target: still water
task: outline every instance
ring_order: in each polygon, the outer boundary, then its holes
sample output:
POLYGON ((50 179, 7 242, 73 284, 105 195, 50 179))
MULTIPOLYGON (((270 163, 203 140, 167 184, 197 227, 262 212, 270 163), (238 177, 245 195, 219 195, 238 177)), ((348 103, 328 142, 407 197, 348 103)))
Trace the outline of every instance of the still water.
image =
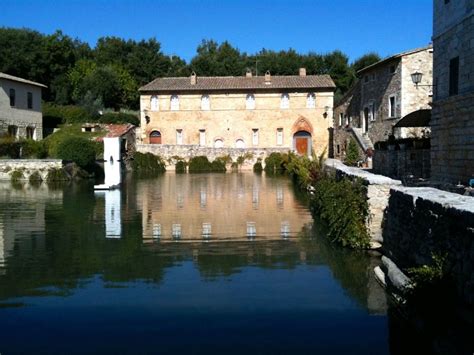
POLYGON ((61 187, 0 184, 0 354, 5 355, 22 353, 69 354, 213 353, 220 354, 290 354, 303 353, 326 354, 387 354, 391 352, 386 295, 373 277, 372 270, 379 261, 377 257, 340 249, 328 242, 320 223, 313 221, 304 198, 296 193, 288 179, 261 176, 250 173, 183 175, 168 173, 156 179, 127 179, 120 191, 94 193, 91 184, 77 184, 61 187))

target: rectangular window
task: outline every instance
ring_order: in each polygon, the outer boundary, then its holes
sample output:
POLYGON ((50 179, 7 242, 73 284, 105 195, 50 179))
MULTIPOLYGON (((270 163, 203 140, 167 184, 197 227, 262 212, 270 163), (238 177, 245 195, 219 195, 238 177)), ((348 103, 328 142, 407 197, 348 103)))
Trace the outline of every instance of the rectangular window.
POLYGON ((15 107, 16 101, 16 96, 15 89, 10 89, 9 91, 10 105, 11 107, 15 107))
POLYGON ((376 120, 375 103, 373 102, 371 102, 369 106, 370 108, 370 117, 371 121, 375 121, 376 120))
POLYGON ((388 113, 390 118, 395 117, 396 113, 396 99, 395 95, 393 95, 389 97, 388 113))
POLYGON ((283 145, 283 128, 278 128, 277 131, 277 145, 283 145))
POLYGON ((257 146, 259 143, 259 129, 252 129, 252 144, 253 146, 257 146))
POLYGON ((369 81, 369 76, 367 75, 365 75, 364 80, 365 83, 368 83, 369 81))
POLYGON ((450 60, 449 71, 449 96, 457 95, 458 93, 459 77, 459 57, 456 57, 450 60))
POLYGON ((394 74, 396 71, 396 67, 395 65, 391 65, 389 69, 390 73, 390 74, 394 74))
POLYGON ((31 92, 27 92, 27 105, 28 109, 32 109, 33 107, 33 94, 31 92))
POLYGON ((176 132, 176 144, 178 145, 182 145, 183 143, 183 136, 182 129, 177 129, 176 132))
POLYGON ((339 118, 339 126, 342 126, 343 124, 343 117, 344 117, 343 113, 340 113, 339 118))
POLYGON ((206 142, 205 131, 206 133, 205 129, 200 129, 199 132, 199 145, 201 146, 205 146, 206 142))

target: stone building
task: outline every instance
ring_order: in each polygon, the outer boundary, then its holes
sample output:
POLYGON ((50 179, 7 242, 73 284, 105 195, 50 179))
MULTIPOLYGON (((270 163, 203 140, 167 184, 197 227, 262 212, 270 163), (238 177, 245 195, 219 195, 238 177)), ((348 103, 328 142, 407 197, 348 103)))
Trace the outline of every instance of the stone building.
POLYGON ((41 90, 46 87, 45 85, 17 77, 2 73, 0 73, 0 135, 9 135, 17 138, 25 138, 37 140, 42 139, 43 135, 42 131, 43 127, 41 104, 41 90))
POLYGON ((473 178, 474 170, 474 0, 434 0, 434 16, 433 45, 435 50, 434 61, 434 93, 431 126, 432 130, 431 149, 432 181, 455 183, 460 182, 465 185, 473 178))
MULTIPOLYGON (((335 105, 334 114, 333 149, 335 158, 344 158, 348 140, 353 136, 358 144, 361 154, 374 149, 375 143, 387 141, 392 134, 394 125, 407 115, 415 111, 430 108, 432 86, 432 62, 433 50, 431 46, 427 46, 394 55, 362 69, 358 73, 359 79, 343 98, 335 105), (423 74, 421 83, 415 86, 410 75, 418 71, 423 74)), ((399 138, 420 134, 416 131, 402 130, 399 138)))
POLYGON ((254 76, 249 72, 243 77, 200 77, 193 73, 190 77, 172 78, 159 78, 140 88, 141 133, 138 137, 138 150, 152 152, 167 157, 186 154, 199 155, 229 155, 233 157, 245 151, 257 152, 261 158, 271 151, 285 151, 292 150, 302 154, 321 153, 328 147, 328 132, 331 122, 335 84, 328 75, 306 75, 306 70, 301 68, 299 74, 294 76, 271 76, 269 72, 262 76, 254 76))

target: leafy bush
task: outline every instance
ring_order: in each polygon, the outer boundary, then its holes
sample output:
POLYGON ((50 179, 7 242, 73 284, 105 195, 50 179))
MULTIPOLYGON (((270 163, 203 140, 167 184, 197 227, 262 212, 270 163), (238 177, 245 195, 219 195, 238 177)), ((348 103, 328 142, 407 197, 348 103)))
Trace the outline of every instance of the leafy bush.
POLYGON ((357 145, 357 144, 354 139, 351 138, 349 142, 344 162, 346 165, 353 166, 357 165, 357 163, 360 159, 359 151, 357 145))
POLYGON ((185 161, 181 160, 180 160, 176 163, 175 168, 176 173, 186 173, 187 167, 187 163, 185 161))
POLYGON ((5 157, 13 159, 16 159, 20 157, 20 149, 22 145, 20 141, 15 141, 15 139, 11 137, 3 137, 1 138, 0 139, 0 157, 5 157))
POLYGON ((144 153, 136 152, 133 156, 132 167, 135 172, 141 173, 146 175, 151 174, 157 174, 164 173, 166 170, 165 163, 160 156, 155 155, 150 153, 144 153))
POLYGON ((370 237, 366 226, 369 216, 366 188, 360 179, 352 180, 345 178, 339 181, 332 177, 327 176, 322 178, 314 184, 315 189, 315 193, 314 197, 311 201, 311 208, 313 213, 320 215, 322 219, 328 223, 328 235, 332 240, 345 246, 357 249, 361 249, 369 247, 370 243, 370 237))
POLYGON ((59 168, 52 168, 48 170, 48 172, 46 176, 46 181, 49 183, 60 181, 66 181, 70 179, 64 170, 65 169, 59 168))
POLYGON ((226 172, 226 162, 218 158, 211 163, 211 168, 212 172, 226 172))
POLYGON ((11 181, 13 182, 17 182, 24 179, 24 175, 22 170, 14 170, 11 174, 11 181))
POLYGON ((40 182, 43 181, 42 177, 38 171, 35 171, 30 175, 28 180, 29 180, 30 183, 40 182))
POLYGON ((58 151, 59 147, 62 143, 64 141, 74 137, 80 137, 89 140, 94 147, 96 151, 96 156, 100 155, 104 145, 100 142, 92 141, 95 137, 103 136, 106 132, 81 132, 81 124, 74 124, 72 125, 65 125, 61 127, 58 131, 46 137, 43 141, 47 148, 49 156, 59 158, 58 151))
POLYGON ((48 156, 48 152, 47 147, 44 141, 38 141, 27 139, 29 140, 22 141, 22 158, 32 158, 43 159, 47 157, 48 156))
POLYGON ((96 152, 95 143, 85 138, 81 137, 69 137, 63 141, 59 144, 57 153, 59 158, 68 161, 73 161, 79 166, 83 168, 90 166, 95 162, 96 152))
POLYGON ((264 169, 267 174, 279 174, 283 173, 285 169, 284 166, 284 159, 283 154, 274 152, 269 155, 269 156, 265 158, 265 167, 264 169))
POLYGON ((211 172, 212 168, 211 163, 206 156, 198 156, 191 158, 189 162, 189 172, 192 173, 204 173, 211 172))
POLYGON ((136 115, 132 114, 118 112, 118 113, 107 112, 109 113, 105 113, 99 117, 98 122, 102 123, 113 124, 119 124, 130 123, 136 126, 140 125, 139 119, 136 115))
POLYGON ((49 103, 45 103, 43 106, 43 119, 45 127, 56 127, 60 124, 75 123, 96 122, 98 118, 98 115, 94 115, 89 112, 86 108, 80 106, 70 105, 57 105, 49 103))
POLYGON ((261 173, 263 171, 263 167, 261 162, 259 161, 255 163, 253 167, 253 171, 256 173, 261 173))
POLYGON ((415 287, 424 287, 428 285, 432 285, 440 283, 445 278, 447 273, 445 269, 446 267, 446 263, 447 255, 436 254, 432 254, 432 265, 425 265, 408 269, 408 272, 413 282, 415 287))

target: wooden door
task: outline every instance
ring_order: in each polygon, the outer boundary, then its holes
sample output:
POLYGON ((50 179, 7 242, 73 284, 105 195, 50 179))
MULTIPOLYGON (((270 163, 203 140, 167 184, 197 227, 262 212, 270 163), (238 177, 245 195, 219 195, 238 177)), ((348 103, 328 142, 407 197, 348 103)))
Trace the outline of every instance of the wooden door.
POLYGON ((156 131, 153 131, 150 135, 150 140, 149 138, 150 144, 161 144, 161 133, 156 131))
POLYGON ((295 140, 296 138, 295 144, 297 153, 301 155, 306 155, 308 151, 308 139, 305 137, 296 137, 295 140))

